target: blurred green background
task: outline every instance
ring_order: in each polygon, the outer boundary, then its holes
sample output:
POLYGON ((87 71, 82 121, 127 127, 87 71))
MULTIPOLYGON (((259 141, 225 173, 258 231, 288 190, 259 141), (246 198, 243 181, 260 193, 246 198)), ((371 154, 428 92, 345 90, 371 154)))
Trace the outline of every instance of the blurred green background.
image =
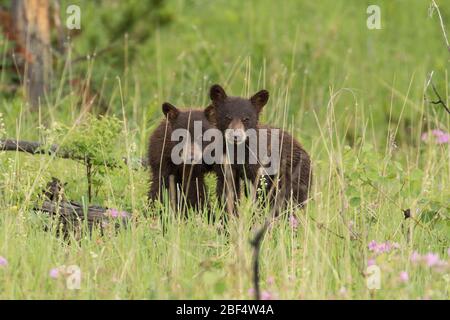
MULTIPOLYGON (((252 249, 249 242, 266 213, 245 197, 240 208, 240 218, 228 226, 229 235, 207 221, 206 214, 195 214, 185 221, 177 219, 167 202, 159 206, 149 206, 146 195, 150 183, 147 169, 123 163, 123 155, 129 160, 146 156, 148 136, 163 117, 160 105, 166 100, 180 107, 207 107, 209 86, 219 82, 230 95, 248 96, 265 87, 271 96, 260 120, 289 129, 311 155, 315 179, 307 209, 284 213, 268 231, 261 250, 261 287, 281 299, 327 298, 386 299, 450 298, 448 275, 410 261, 411 252, 438 254, 449 266, 450 226, 450 165, 448 144, 420 138, 432 129, 450 132, 450 119, 443 107, 425 100, 438 100, 427 83, 431 71, 436 88, 448 106, 449 91, 448 70, 450 56, 436 10, 430 15, 431 0, 323 0, 319 1, 163 0, 61 0, 60 15, 64 24, 69 3, 81 8, 81 30, 69 32, 66 55, 55 54, 50 94, 36 111, 28 106, 10 54, 11 45, 0 32, 0 88, 15 88, 0 91, 0 138, 16 138, 67 145, 97 160, 92 203, 133 213, 133 223, 122 232, 94 235, 68 244, 47 230, 48 221, 32 209, 51 176, 66 182, 66 198, 88 204, 86 166, 70 160, 12 152, 0 152, 0 255, 9 261, 8 267, 0 270, 0 298, 82 298, 86 299, 155 298, 250 298, 252 249), (78 264, 83 271, 83 285, 80 291, 67 291, 62 278, 55 281, 47 275, 53 267, 78 264), (378 264, 384 273, 382 290, 367 290, 365 270, 370 261, 378 264), (379 256, 367 248, 371 240, 398 242, 399 249, 379 256), (381 12, 381 30, 367 29, 368 5, 379 5, 381 12), (399 281, 399 272, 410 272, 410 282, 399 281), (166 235, 161 231, 161 217, 169 222, 166 235), (107 160, 123 164, 113 169, 102 163, 107 160), (403 210, 408 209, 413 218, 405 219, 403 210), (299 226, 290 225, 295 218, 299 226)), ((450 1, 437 0, 446 30, 450 34, 450 1)), ((208 176, 209 192, 214 192, 214 177, 208 176)), ((10 0, 0 0, 0 7, 9 8, 10 0)))
MULTIPOLYGON (((263 115, 265 121, 293 126, 299 136, 309 145, 318 134, 318 124, 324 119, 328 104, 332 102, 341 138, 351 145, 362 135, 357 128, 359 123, 367 123, 370 139, 375 145, 385 141, 392 108, 392 124, 401 126, 395 137, 397 144, 414 143, 423 128, 413 132, 413 128, 428 125, 419 121, 422 116, 421 107, 427 75, 434 69, 434 81, 444 97, 448 90, 447 67, 450 55, 445 45, 437 14, 429 15, 430 0, 369 1, 327 0, 318 2, 304 1, 201 1, 185 0, 163 1, 98 1, 61 1, 61 15, 63 24, 68 16, 64 9, 71 3, 81 7, 81 30, 71 37, 70 57, 76 60, 64 77, 60 76, 67 60, 58 61, 59 70, 54 79, 54 89, 63 87, 63 95, 52 97, 43 112, 50 112, 55 119, 70 122, 78 115, 69 96, 74 89, 70 84, 71 79, 89 79, 93 90, 99 94, 109 114, 121 114, 121 103, 118 76, 122 90, 124 107, 132 128, 139 128, 140 142, 161 116, 160 105, 165 100, 181 106, 205 107, 208 103, 207 88, 214 83, 223 84, 232 95, 248 95, 263 87, 270 91, 271 99, 263 115), (372 3, 381 8, 381 30, 369 30, 366 25, 367 8, 372 3), (88 54, 92 59, 83 60, 88 54)), ((0 94, 2 98, 2 109, 6 118, 17 118, 19 110, 11 101, 15 96, 0 94)), ((450 7, 446 1, 440 1, 440 9, 444 19, 450 16, 450 7)), ((425 110, 442 118, 443 109, 427 105, 425 110)), ((21 135, 36 136, 35 128, 29 127, 21 135)), ((3 82, 8 77, 2 72, 3 82)))

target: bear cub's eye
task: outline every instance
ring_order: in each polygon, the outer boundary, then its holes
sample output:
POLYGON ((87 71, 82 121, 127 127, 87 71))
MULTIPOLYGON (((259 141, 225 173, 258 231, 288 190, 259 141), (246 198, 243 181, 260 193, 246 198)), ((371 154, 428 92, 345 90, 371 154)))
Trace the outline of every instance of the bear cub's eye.
POLYGON ((232 119, 233 118, 229 115, 226 115, 225 118, 226 120, 231 121, 232 119))
POLYGON ((247 122, 250 120, 248 119, 250 118, 246 117, 242 119, 243 122, 247 122))

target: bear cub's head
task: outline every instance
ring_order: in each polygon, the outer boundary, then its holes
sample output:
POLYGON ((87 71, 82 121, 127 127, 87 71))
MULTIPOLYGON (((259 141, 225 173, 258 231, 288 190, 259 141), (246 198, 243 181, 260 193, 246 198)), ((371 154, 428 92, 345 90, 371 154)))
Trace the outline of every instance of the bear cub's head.
POLYGON ((207 144, 207 143, 203 141, 203 134, 209 129, 213 128, 212 126, 206 118, 203 110, 195 110, 191 109, 185 110, 180 110, 173 105, 167 102, 162 105, 163 112, 169 124, 169 129, 167 133, 166 141, 170 141, 172 147, 171 154, 171 159, 174 164, 179 165, 197 165, 202 164, 203 158, 203 152, 207 144))
POLYGON ((205 109, 205 117, 218 128, 224 134, 226 143, 238 145, 245 142, 248 136, 246 132, 249 129, 257 129, 259 115, 269 98, 269 92, 265 90, 261 90, 255 94, 249 99, 238 97, 227 96, 226 92, 221 86, 216 84, 210 88, 210 96, 212 104, 205 109))

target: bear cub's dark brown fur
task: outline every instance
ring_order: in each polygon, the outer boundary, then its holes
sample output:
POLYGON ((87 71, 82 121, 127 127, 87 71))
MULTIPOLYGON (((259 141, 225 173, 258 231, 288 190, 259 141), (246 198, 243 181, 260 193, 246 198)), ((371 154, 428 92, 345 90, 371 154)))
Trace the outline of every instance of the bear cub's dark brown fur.
MULTIPOLYGON (((239 200, 240 192, 240 180, 249 181, 254 185, 259 185, 259 177, 264 174, 261 164, 252 164, 248 161, 250 152, 255 153, 254 151, 249 151, 248 136, 244 133, 249 129, 254 129, 258 134, 262 129, 267 129, 268 137, 267 142, 271 143, 270 135, 274 133, 276 128, 259 124, 259 115, 269 98, 269 93, 265 90, 261 90, 249 99, 238 97, 229 97, 221 86, 213 85, 210 90, 211 106, 205 109, 205 116, 223 133, 224 147, 224 153, 240 144, 245 143, 246 152, 244 164, 231 164, 232 177, 235 181, 234 198, 239 200), (227 129, 234 130, 232 134, 226 134, 227 129)), ((270 175, 265 177, 269 184, 268 188, 271 189, 276 187, 283 192, 283 198, 287 201, 293 200, 294 205, 303 206, 308 197, 311 184, 311 161, 309 156, 298 141, 285 131, 279 129, 278 143, 280 148, 279 153, 279 164, 276 175, 270 175)), ((216 173, 218 177, 217 189, 219 198, 224 198, 224 177, 222 168, 216 166, 216 173)))
POLYGON ((201 209, 204 205, 206 192, 204 180, 205 174, 212 169, 203 162, 202 156, 203 150, 202 133, 211 127, 204 115, 204 111, 191 109, 183 111, 168 103, 163 103, 162 110, 166 117, 154 131, 149 140, 148 158, 151 171, 151 183, 149 195, 150 200, 160 199, 164 191, 169 191, 169 176, 173 175, 176 188, 176 204, 177 208, 186 205, 195 209, 201 209), (173 132, 178 129, 185 129, 189 132, 190 138, 189 142, 190 148, 183 148, 178 155, 183 162, 181 163, 174 163, 172 155, 172 150, 180 143, 178 140, 172 141, 171 137, 173 132), (200 122, 202 130, 199 133, 194 131, 194 122, 200 122))

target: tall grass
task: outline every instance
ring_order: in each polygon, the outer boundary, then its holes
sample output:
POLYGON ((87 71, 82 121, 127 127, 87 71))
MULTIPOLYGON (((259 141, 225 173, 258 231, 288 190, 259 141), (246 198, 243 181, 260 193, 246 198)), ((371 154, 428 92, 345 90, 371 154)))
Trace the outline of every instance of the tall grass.
MULTIPOLYGON (((449 235, 450 163, 450 145, 421 140, 422 133, 435 129, 450 132, 449 117, 441 107, 424 102, 424 94, 434 100, 433 94, 426 85, 429 73, 434 70, 434 81, 448 104, 448 63, 450 56, 445 47, 437 17, 428 17, 429 1, 378 1, 382 11, 382 29, 370 31, 366 26, 368 1, 174 1, 166 3, 164 8, 174 16, 173 24, 155 29, 152 37, 144 43, 136 44, 137 52, 121 72, 102 63, 101 55, 79 65, 66 64, 55 93, 41 108, 39 114, 30 113, 20 92, 13 97, 1 96, 0 107, 7 137, 40 140, 58 122, 75 129, 85 110, 78 103, 67 82, 77 73, 92 80, 108 103, 107 115, 115 115, 122 120, 123 130, 115 150, 130 159, 145 156, 148 136, 162 118, 161 103, 167 100, 178 106, 205 107, 208 103, 207 90, 212 83, 221 83, 232 94, 247 96, 262 88, 269 89, 271 96, 260 121, 283 127, 301 141, 313 160, 314 180, 310 201, 304 211, 285 212, 270 227, 262 243, 261 260, 262 289, 266 298, 297 299, 386 299, 449 298, 449 268, 441 270, 411 261, 410 254, 434 252, 448 262, 449 235), (367 266, 373 258, 381 270, 381 289, 367 289, 367 266), (367 248, 371 240, 397 242, 400 248, 376 255, 367 248), (410 209, 413 218, 405 219, 402 210, 410 209), (402 271, 409 273, 408 282, 399 278, 402 271)), ((116 169, 108 168, 94 197, 93 203, 127 210, 133 213, 133 222, 118 232, 94 233, 79 240, 66 241, 43 229, 49 219, 31 209, 49 178, 55 176, 66 182, 67 198, 87 203, 85 167, 75 162, 44 156, 31 156, 13 152, 0 154, 0 256, 6 258, 7 265, 0 268, 0 298, 100 299, 229 298, 251 298, 251 238, 267 212, 257 209, 249 199, 244 199, 239 209, 240 217, 231 221, 226 232, 218 225, 208 224, 206 213, 191 213, 189 220, 181 220, 165 202, 156 207, 147 205, 148 171, 131 165, 116 169), (53 280, 49 270, 62 265, 78 265, 83 273, 80 290, 68 290, 64 275, 53 280), (168 227, 163 235, 160 216, 168 227)), ((95 10, 108 10, 114 16, 114 8, 95 8, 90 1, 78 1, 83 11, 83 32, 103 34, 94 18, 95 10)), ((87 46, 82 34, 70 52, 71 57, 82 54, 87 46)), ((442 0, 439 9, 450 27, 450 6, 442 0)), ((214 176, 209 176, 210 194, 214 194, 214 176)), ((215 198, 211 196, 210 202, 218 216, 215 198)), ((128 42, 122 42, 125 61, 128 42)))

